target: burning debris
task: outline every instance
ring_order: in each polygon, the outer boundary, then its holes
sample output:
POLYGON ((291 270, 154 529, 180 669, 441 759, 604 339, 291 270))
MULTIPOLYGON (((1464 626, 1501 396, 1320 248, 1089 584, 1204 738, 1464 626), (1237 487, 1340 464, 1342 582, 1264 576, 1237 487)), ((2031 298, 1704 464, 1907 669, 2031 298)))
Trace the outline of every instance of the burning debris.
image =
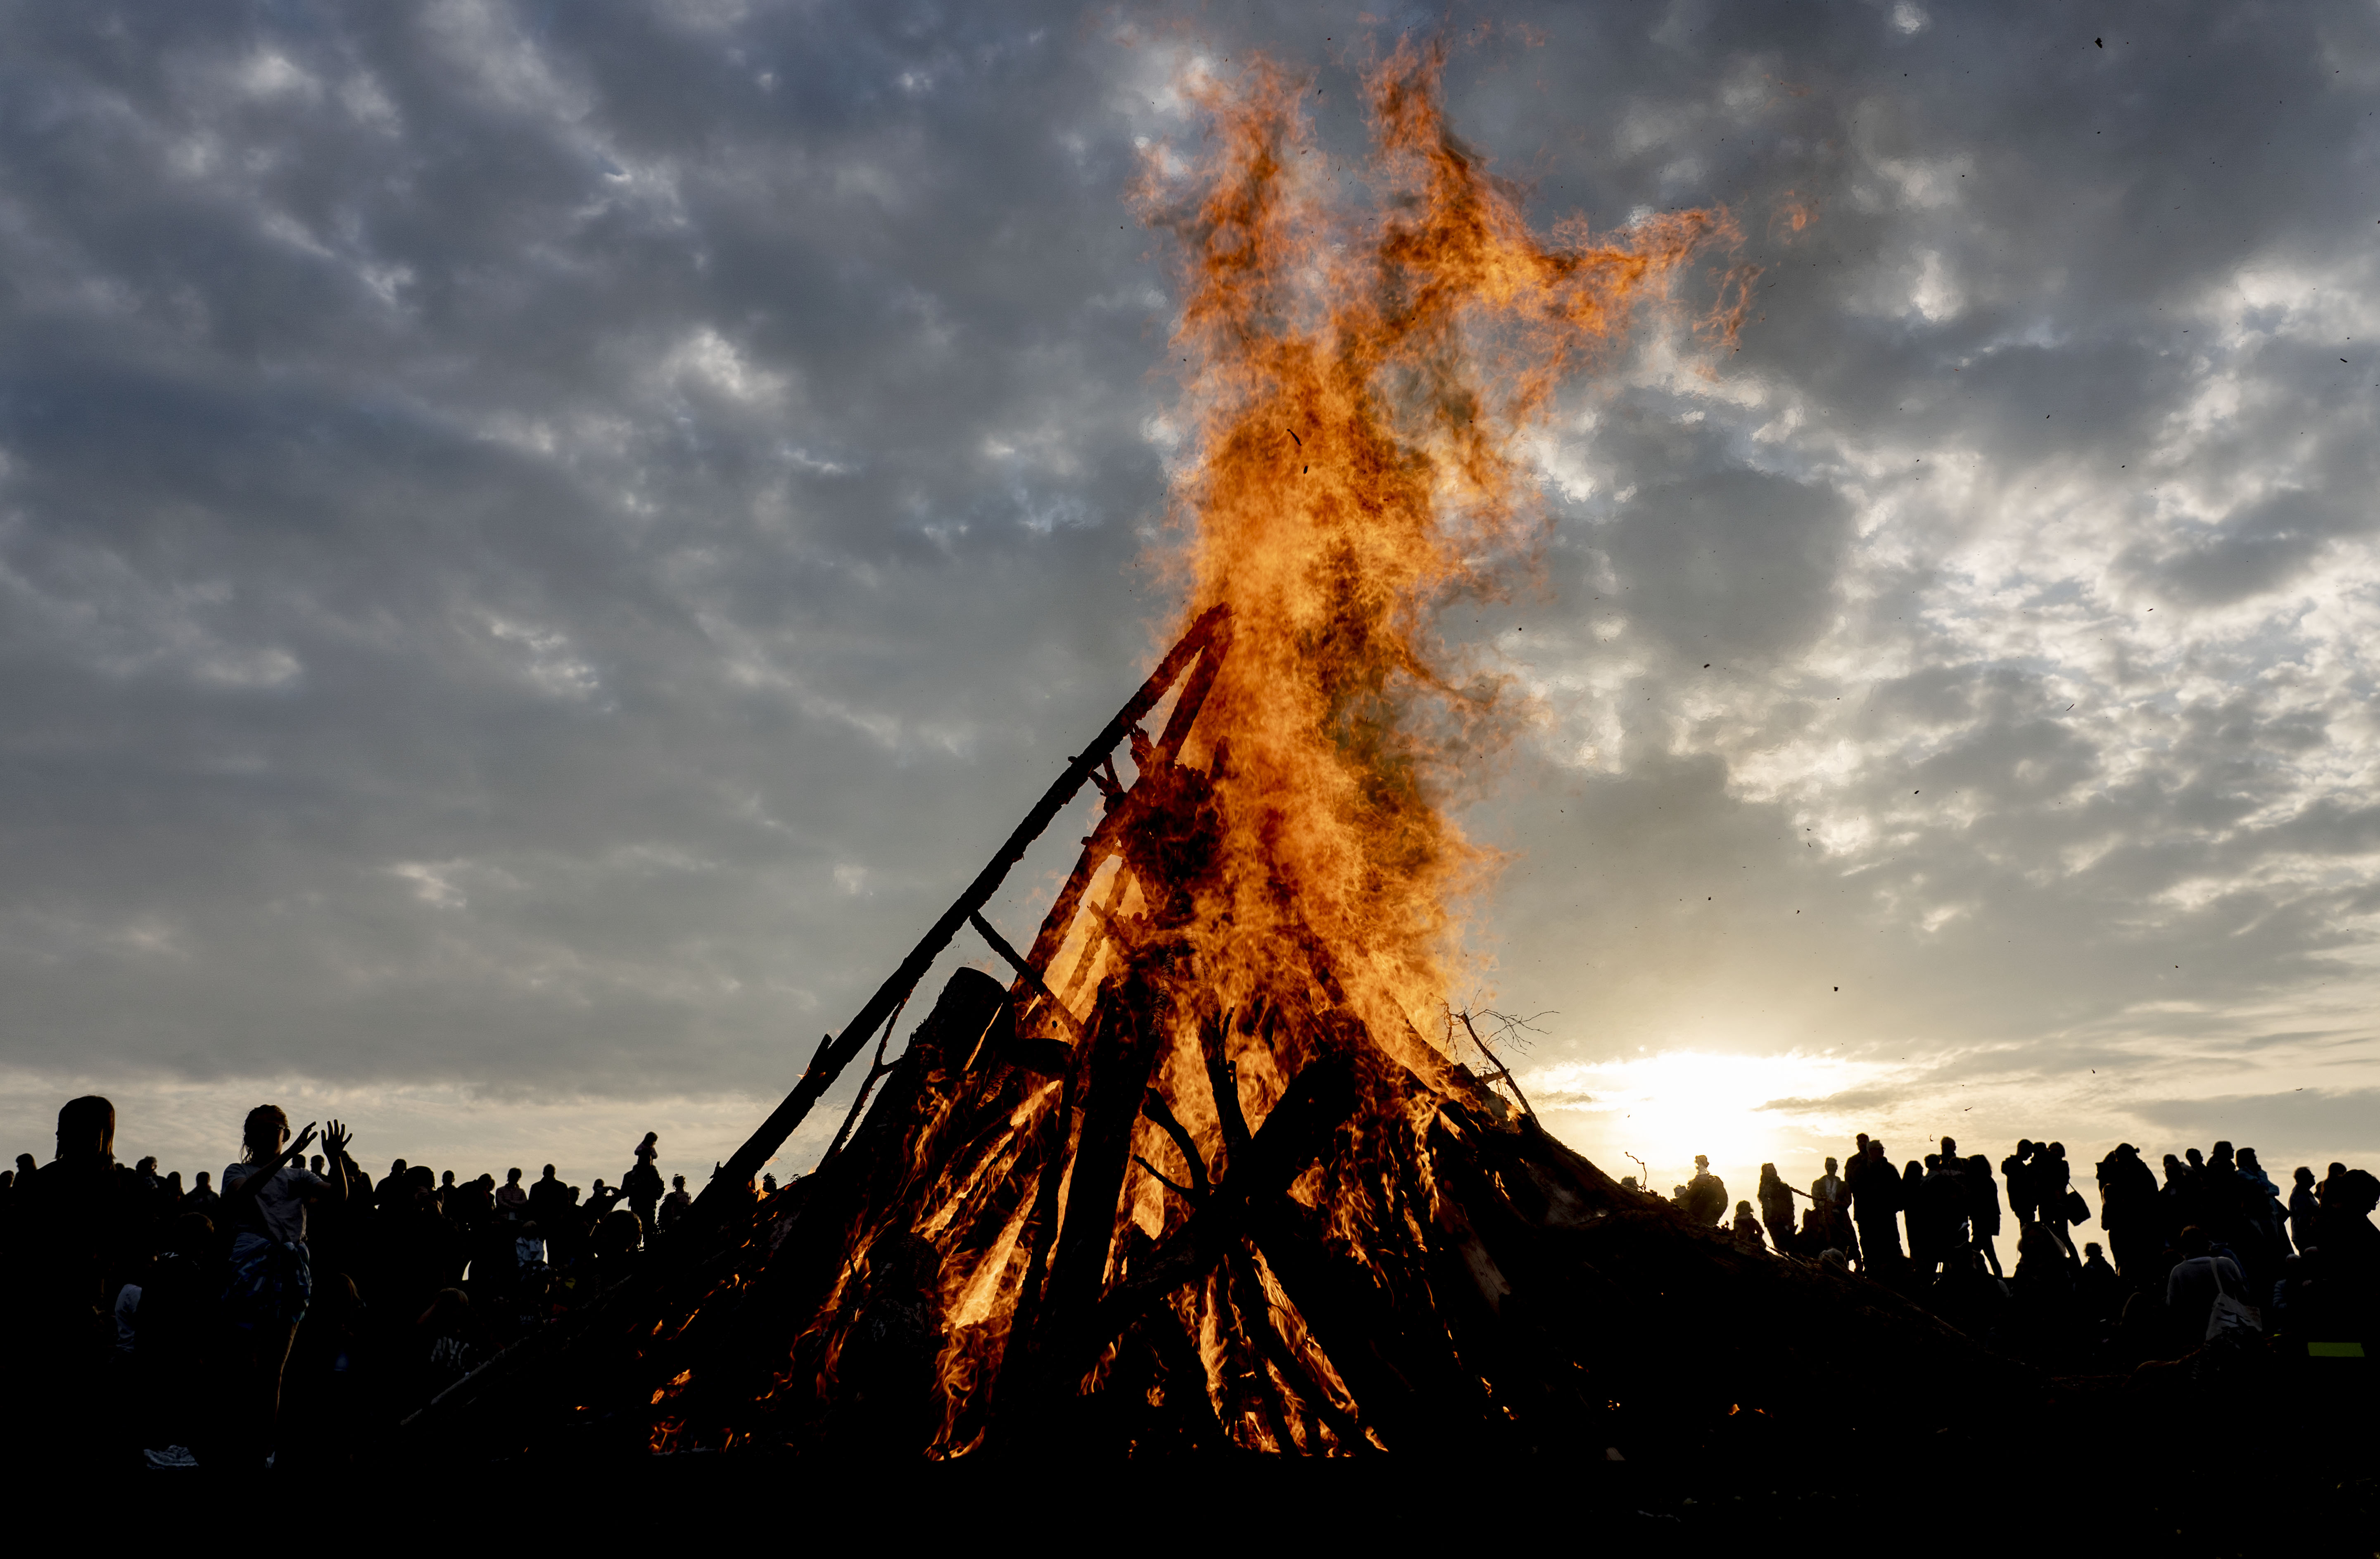
POLYGON ((1491 1441, 1512 1446, 1627 1444, 1782 1402, 1819 1415, 1998 1370, 1961 1338, 1880 1292, 1743 1249, 1615 1182, 1544 1132, 1492 1051, 1441 1015, 1454 900, 1481 861, 1443 811, 1463 762, 1495 743, 1503 712, 1493 680, 1459 675, 1432 643, 1431 621, 1452 597, 1493 590, 1498 562, 1525 562, 1537 534, 1516 443, 1569 370, 1727 223, 1703 211, 1651 219, 1618 243, 1537 242, 1513 200, 1439 121, 1434 57, 1402 52, 1372 81, 1389 211, 1357 230, 1330 208, 1293 79, 1259 65, 1235 91, 1210 91, 1215 151, 1178 177, 1154 163, 1143 201, 1189 257, 1180 348, 1202 417, 1198 460, 1179 481, 1190 622, 1178 644, 709 1188, 687 1228, 568 1335, 541 1340, 449 1394, 431 1420, 490 1449, 867 1447, 941 1459, 1051 1440, 1087 1449, 1348 1455, 1491 1441), (1020 953, 982 914, 1007 871, 1087 783, 1103 812, 1031 943, 1020 953), (737 1193, 871 1044, 867 1084, 818 1171, 757 1206, 737 1193), (885 1043, 934 958, 970 924, 1014 973, 1008 985, 963 969, 889 1066, 885 1043), (1893 1333, 1890 1375, 1843 1365, 1893 1333))

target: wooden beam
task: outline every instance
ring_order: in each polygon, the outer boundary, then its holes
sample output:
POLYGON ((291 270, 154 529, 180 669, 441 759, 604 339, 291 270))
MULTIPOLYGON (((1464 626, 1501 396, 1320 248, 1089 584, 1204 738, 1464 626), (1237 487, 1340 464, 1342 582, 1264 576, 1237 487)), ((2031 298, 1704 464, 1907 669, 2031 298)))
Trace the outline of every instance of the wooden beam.
POLYGON ((1019 978, 1046 998, 1050 1008, 1079 1044, 1083 1036, 1083 1025, 1045 981, 1039 971, 1032 966, 979 912, 969 913, 968 920, 978 934, 1012 968, 1019 978))
POLYGON ((830 1045, 822 1050, 787 1095, 706 1186, 692 1212, 709 1219, 729 1202, 746 1198, 745 1188, 806 1118, 811 1108, 917 985, 962 925, 989 900, 1015 864, 1117 745, 1162 698, 1228 620, 1229 608, 1219 604, 1200 616, 1135 694, 1071 762, 956 900, 949 907, 830 1045))

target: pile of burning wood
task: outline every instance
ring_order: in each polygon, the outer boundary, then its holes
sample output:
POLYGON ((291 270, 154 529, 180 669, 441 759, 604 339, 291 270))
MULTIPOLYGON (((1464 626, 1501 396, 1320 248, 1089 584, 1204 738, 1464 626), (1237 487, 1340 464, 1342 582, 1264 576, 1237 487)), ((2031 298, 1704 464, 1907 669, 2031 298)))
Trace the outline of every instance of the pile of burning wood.
POLYGON ((443 1398, 422 1426, 492 1452, 771 1447, 947 1457, 1028 1443, 1140 1456, 1231 1449, 1315 1456, 1488 1442, 1514 1448, 1639 1446, 1744 1412, 1792 1419, 1915 1412, 2004 1376, 2004 1367, 1881 1287, 1742 1247, 1601 1172, 1544 1131, 1509 1084, 1490 1084, 1412 1032, 1385 1038, 1355 1012, 1316 941, 1291 935, 1253 990, 1218 991, 1202 967, 1197 916, 1219 900, 1212 776, 1178 761, 1232 642, 1227 612, 1204 616, 864 1010, 703 1195, 692 1224, 583 1319, 518 1348, 443 1398), (1008 868, 1086 781, 1106 792, 1104 815, 1029 949, 1018 954, 980 915, 1008 868), (878 1043, 862 1094, 820 1168, 761 1203, 748 1199, 749 1178, 870 1041, 878 1043), (969 921, 1014 969, 1011 985, 962 968, 892 1063, 882 1045, 921 973, 969 921), (1171 716, 1153 741, 1139 723, 1171 694, 1171 716), (1136 775, 1122 783, 1111 755, 1128 740, 1136 775))
MULTIPOLYGON (((1143 214, 1180 239, 1185 458, 1175 482, 1187 633, 722 1172, 645 1276, 452 1392, 426 1421, 497 1452, 599 1442, 660 1449, 855 1446, 940 1458, 1052 1440, 1131 1453, 1225 1448, 1313 1456, 1475 1442, 1624 1448, 1728 1420, 1921 1404, 1997 1367, 1885 1290, 1742 1248, 1609 1178, 1543 1131, 1502 1066, 1430 1018, 1450 981, 1463 891, 1485 861, 1451 819, 1466 765, 1510 729, 1497 675, 1444 649, 1434 627, 1451 602, 1494 597, 1500 569, 1527 569, 1544 535, 1524 431, 1544 422, 1567 372, 1609 344, 1702 247, 1734 239, 1725 212, 1667 211, 1590 241, 1582 218, 1541 243, 1516 201, 1440 119, 1436 54, 1402 47, 1370 76, 1375 166, 1346 180, 1304 118, 1307 82, 1259 59, 1239 79, 1184 83, 1213 126, 1207 153, 1151 155, 1143 214), (1007 872, 1087 783, 1103 792, 1103 813, 1029 947, 1018 953, 982 915, 1007 872), (819 1169, 756 1208, 745 1188, 870 1045, 864 1086, 819 1169), (970 922, 1014 973, 1010 984, 962 971, 888 1064, 899 1015, 935 960, 970 922), (1354 187, 1381 190, 1378 210, 1345 209, 1354 187)), ((1672 348, 1731 338, 1751 272, 1733 266, 1672 348)))

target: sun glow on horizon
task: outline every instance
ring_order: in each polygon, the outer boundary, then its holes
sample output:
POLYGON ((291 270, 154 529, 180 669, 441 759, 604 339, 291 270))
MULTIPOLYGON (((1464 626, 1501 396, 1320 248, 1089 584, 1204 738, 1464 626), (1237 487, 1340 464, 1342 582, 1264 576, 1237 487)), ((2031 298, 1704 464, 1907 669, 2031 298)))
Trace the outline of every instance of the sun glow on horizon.
MULTIPOLYGON (((1876 1080, 1893 1069, 1828 1054, 1752 1055, 1679 1049, 1610 1060, 1549 1065, 1522 1074, 1523 1086, 1550 1126, 1615 1177, 1636 1173, 1641 1160, 1650 1190, 1664 1194, 1691 1175, 1695 1154, 1708 1154, 1733 1189, 1742 1166, 1805 1157, 1817 1150, 1841 1155, 1836 1138, 1850 1139, 1849 1118, 1819 1103, 1876 1080)), ((1750 1196, 1753 1182, 1748 1176, 1734 1196, 1750 1196)))

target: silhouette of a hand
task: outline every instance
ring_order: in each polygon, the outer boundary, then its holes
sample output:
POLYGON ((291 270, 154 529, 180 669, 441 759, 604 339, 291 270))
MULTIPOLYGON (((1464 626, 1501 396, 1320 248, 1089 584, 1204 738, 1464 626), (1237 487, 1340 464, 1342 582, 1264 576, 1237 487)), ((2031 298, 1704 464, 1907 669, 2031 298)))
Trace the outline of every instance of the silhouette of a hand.
POLYGON ((326 1154, 334 1160, 343 1155, 352 1137, 342 1122, 333 1118, 327 1123, 322 1134, 322 1141, 326 1154))

